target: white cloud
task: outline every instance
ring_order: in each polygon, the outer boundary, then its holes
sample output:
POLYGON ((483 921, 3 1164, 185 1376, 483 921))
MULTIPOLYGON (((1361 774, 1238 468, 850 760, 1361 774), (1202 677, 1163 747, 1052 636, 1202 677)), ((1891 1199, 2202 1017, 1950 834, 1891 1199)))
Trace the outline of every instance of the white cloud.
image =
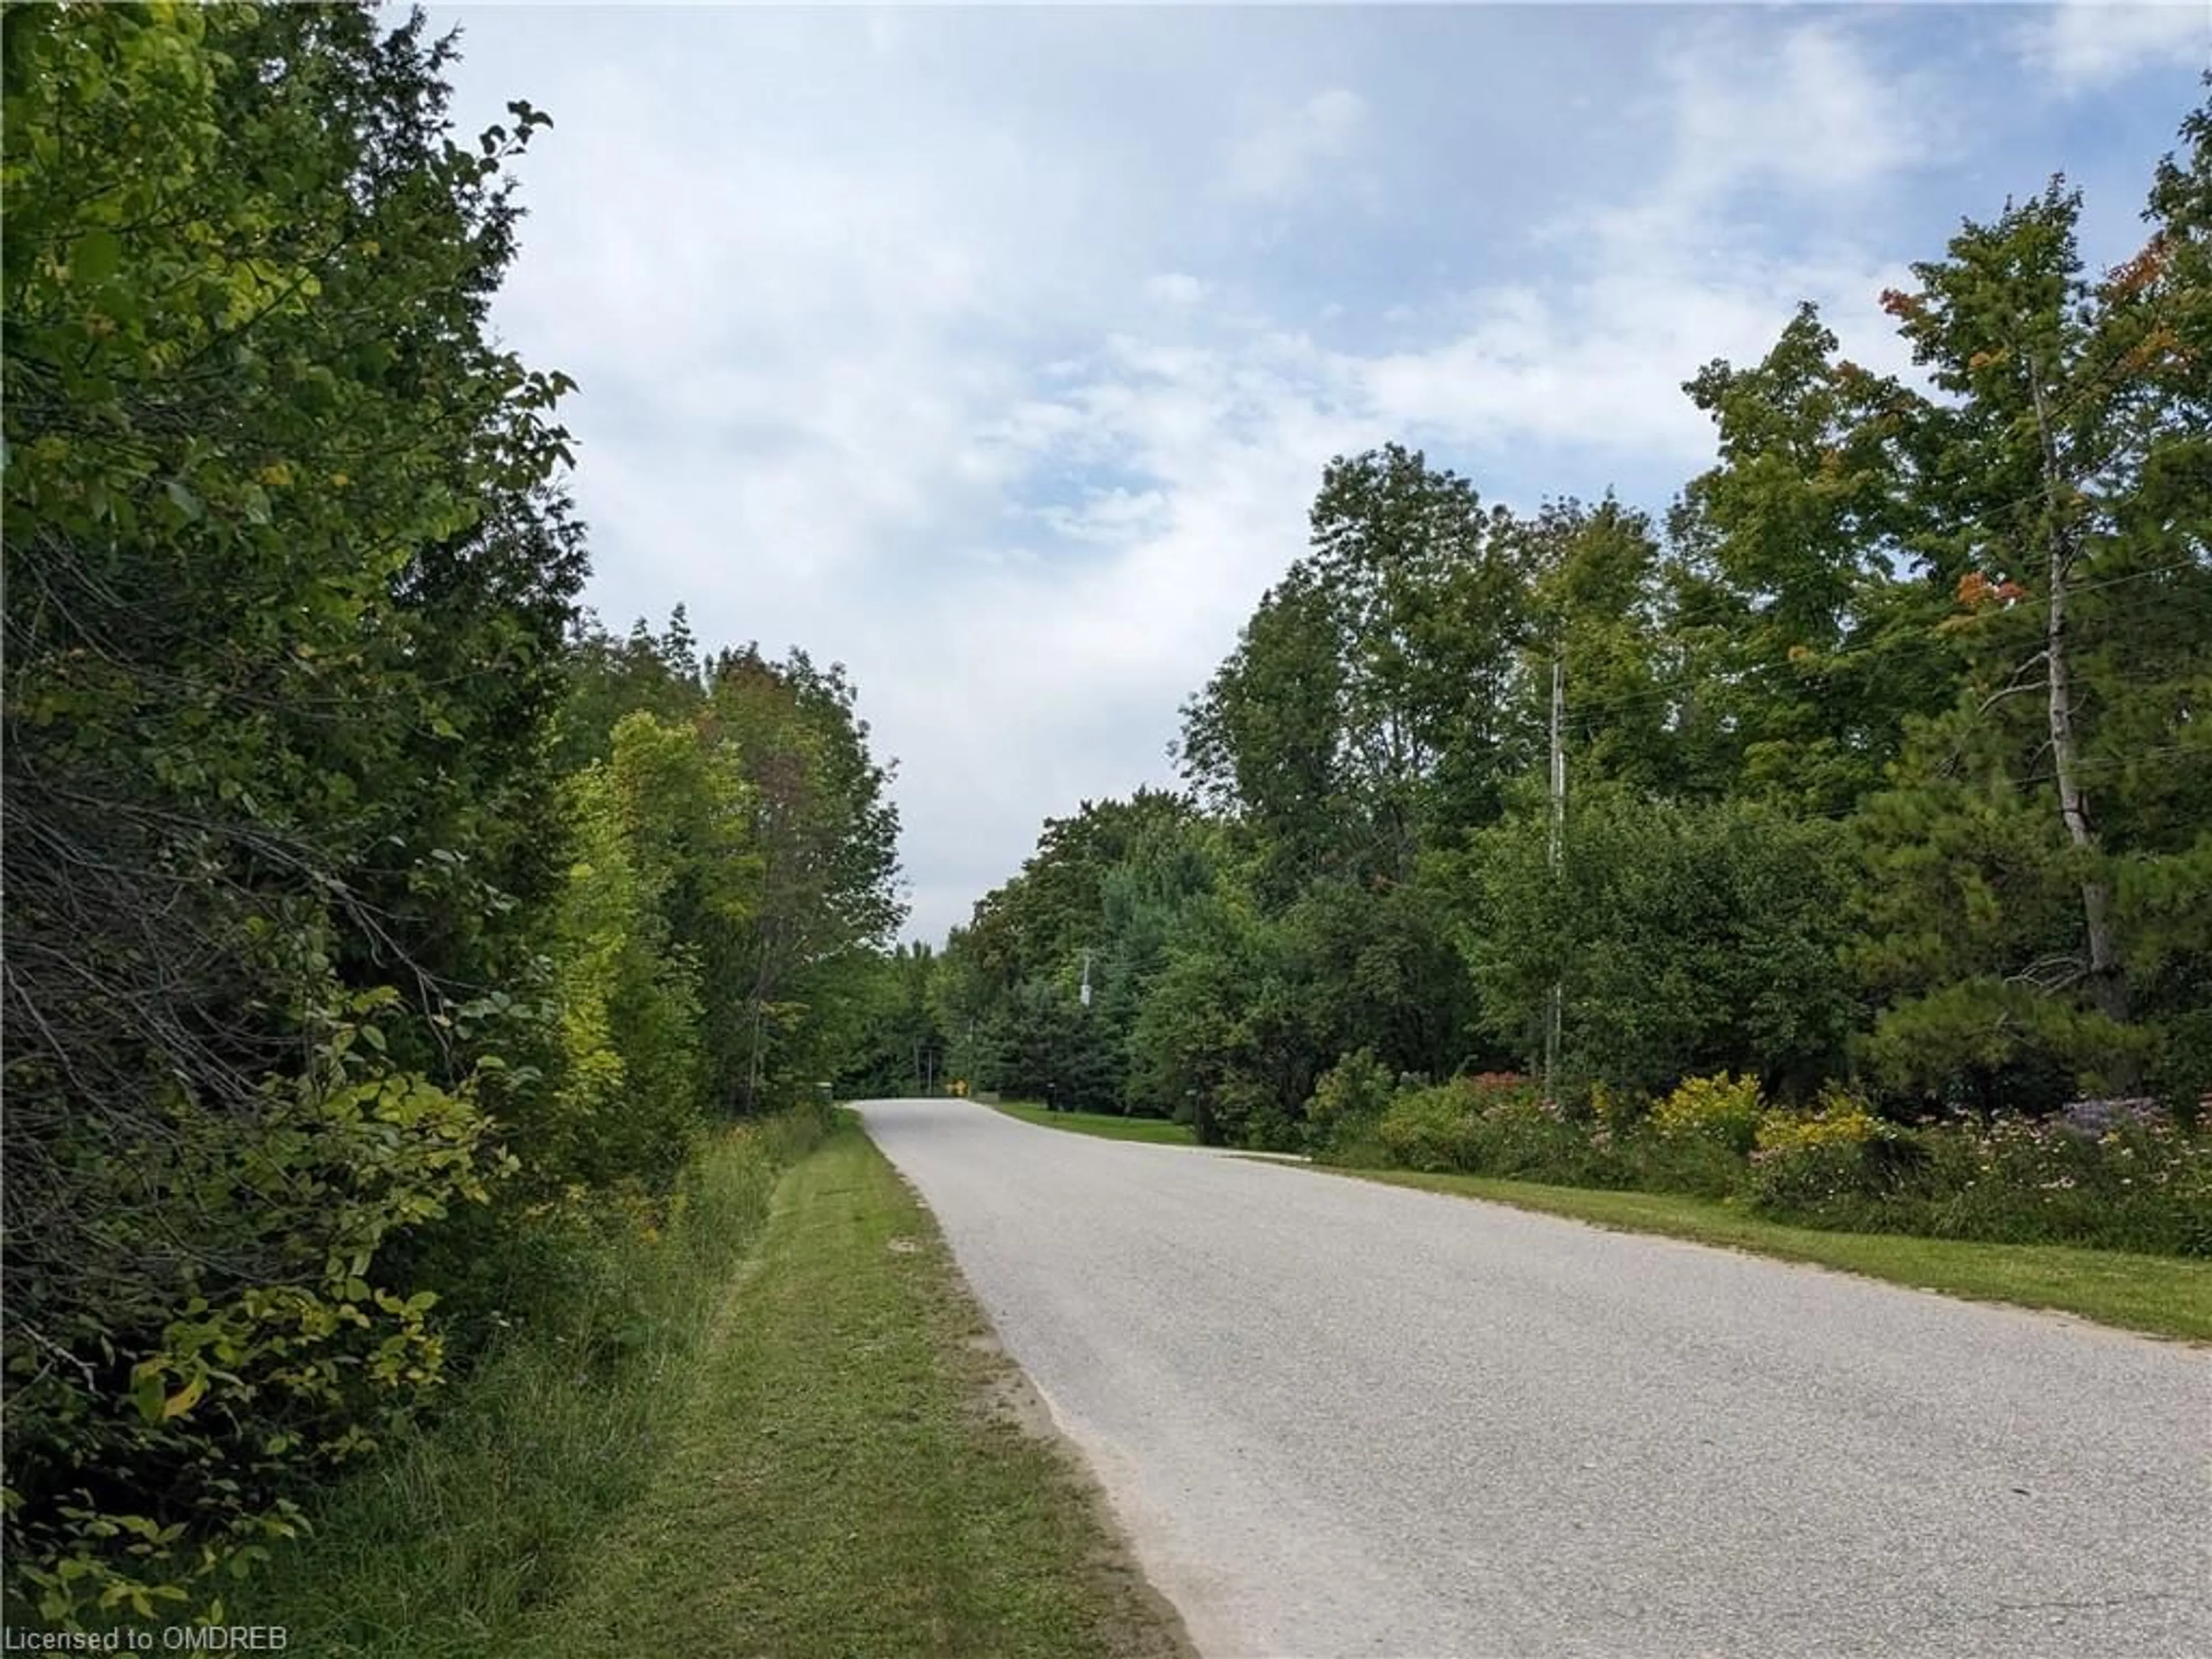
POLYGON ((1200 279, 1181 272, 1168 272, 1150 276, 1144 286, 1146 299, 1171 307, 1195 306, 1207 295, 1207 286, 1200 279))
POLYGON ((1167 496, 1158 489, 1134 491, 1119 486, 1106 489, 1088 491, 1077 506, 1055 505, 1039 509, 1036 515, 1068 541, 1120 545, 1136 535, 1160 526, 1171 512, 1167 496))
POLYGON ((1494 449, 1520 440, 1590 447, 1694 469, 1711 456, 1711 425, 1680 392, 1680 384, 1716 356, 1742 363, 1765 356, 1800 299, 1811 298, 1868 367, 1904 368, 1887 327, 1869 326, 1874 295, 1905 276, 1894 260, 1845 244, 1819 259, 1778 260, 1764 252, 1772 228, 1742 205, 1745 191, 1774 186, 1802 201, 1888 185, 1929 151, 1928 117, 1913 86, 1877 69, 1856 35, 1827 22, 1791 25, 1778 39, 1747 34, 1738 24, 1698 28, 1661 64, 1671 146, 1654 179, 1612 199, 1583 200, 1538 231, 1537 241, 1567 258, 1572 275, 1542 285, 1492 286, 1468 298, 1469 319, 1447 340, 1350 364, 1377 415, 1400 427, 1494 449))
POLYGON ((2143 0, 2066 0, 2020 28, 2015 45, 2024 62, 2051 76, 2060 94, 2071 97, 2109 88, 2149 67, 2172 64, 2212 64, 2212 8, 2199 0, 2185 0, 2180 3, 2145 3, 2143 0))
POLYGON ((1882 180, 1923 154, 1929 105, 1906 78, 1871 64, 1859 38, 1837 24, 1823 22, 1791 27, 1771 53, 1732 27, 1717 31, 1666 65, 1675 91, 1678 148, 1671 191, 1680 198, 1709 199, 1744 184, 1770 181, 1806 191, 1862 188, 1882 180))
POLYGON ((1355 93, 1340 87, 1316 94, 1295 110, 1269 118, 1235 144, 1230 160, 1229 183, 1234 194, 1268 203, 1286 204, 1304 195, 1327 164, 1347 157, 1361 137, 1368 117, 1366 103, 1355 93))

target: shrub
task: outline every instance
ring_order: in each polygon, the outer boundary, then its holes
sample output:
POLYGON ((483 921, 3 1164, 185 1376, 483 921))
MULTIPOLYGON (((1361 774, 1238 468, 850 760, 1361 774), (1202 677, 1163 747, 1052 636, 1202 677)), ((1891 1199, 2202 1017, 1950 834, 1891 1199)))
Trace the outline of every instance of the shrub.
POLYGON ((1601 1082, 1591 1085, 1587 1103, 1588 1114, 1599 1133, 1615 1141, 1625 1141, 1645 1129, 1655 1105, 1650 1096, 1639 1091, 1613 1087, 1601 1082))
POLYGON ((1402 1096, 1386 1110, 1376 1134, 1382 1148, 1394 1161, 1417 1170, 1459 1172, 1568 1184, 1615 1187, 1624 1182, 1630 1167, 1606 1131, 1569 1121, 1554 1103, 1543 1100, 1534 1080, 1515 1073, 1486 1073, 1402 1096))
POLYGON ((2156 1100, 2149 1097, 2081 1099, 2069 1102, 2063 1108, 2058 1121, 2064 1127, 2097 1136, 2124 1124, 2147 1125, 2167 1121, 2168 1115, 2156 1100))
POLYGON ((1465 1088, 1449 1085, 1413 1091, 1392 1102, 1381 1119, 1376 1135, 1393 1161, 1404 1168, 1431 1173, 1466 1169, 1472 1147, 1474 1120, 1465 1088))
POLYGON ((1318 1079, 1306 1111, 1314 1150, 1318 1156, 1340 1157, 1352 1147, 1375 1143, 1382 1119, 1399 1091, 1397 1081, 1369 1048, 1364 1048, 1344 1056, 1318 1079))
POLYGON ((522 1650, 514 1638, 532 1607, 556 1598, 592 1565, 611 1522, 657 1478, 674 1442, 670 1431, 712 1350, 712 1331, 734 1272, 768 1224, 780 1176, 832 1131, 832 1114, 811 1104, 712 1137, 667 1197, 646 1208, 589 1199, 548 1205, 534 1228, 571 1260, 572 1299, 510 1329, 435 1414, 415 1418, 396 1432, 380 1462, 329 1486, 312 1504, 314 1528, 243 1585, 225 1586, 235 1622, 288 1626, 293 1655, 473 1655, 522 1650))
POLYGON ((1674 1193, 1704 1198, 1725 1199, 1738 1194, 1744 1184, 1747 1172, 1745 1160, 1732 1147, 1715 1139, 1700 1135, 1664 1136, 1647 1124, 1623 1145, 1624 1184, 1648 1191, 1674 1193))
POLYGON ((1479 1109, 1505 1101, 1534 1100, 1540 1096, 1539 1087, 1533 1079, 1517 1073, 1484 1073, 1465 1076, 1457 1080, 1458 1085, 1468 1092, 1479 1109))
POLYGON ((1468 1129, 1466 1168, 1487 1175, 1574 1185, 1607 1187, 1620 1184, 1626 1170, 1607 1132, 1568 1120, 1557 1103, 1542 1099, 1534 1082, 1508 1074, 1492 1074, 1468 1080, 1466 1086, 1478 1105, 1468 1129))
POLYGON ((1926 1121, 1908 1130, 1881 1122, 1856 1099, 1831 1095, 1818 1112, 1798 1118, 1771 1116, 1762 1125, 1751 1166, 1753 1200, 1764 1213, 1812 1224, 1999 1243, 2054 1243, 2190 1255, 2212 1255, 2212 1143, 2158 1119, 2123 1113, 2097 1115, 2104 1130, 2011 1115, 1983 1124, 1926 1121))
POLYGON ((1254 1111, 1246 1121, 1243 1144, 1252 1150, 1279 1153, 1308 1153, 1312 1144, 1307 1125, 1285 1113, 1279 1106, 1271 1102, 1254 1111))
POLYGON ((2002 1117, 1986 1125, 1928 1121, 1909 1128, 1878 1118, 1864 1096, 1831 1084, 1808 1111, 1762 1111, 1755 1079, 1690 1079, 1646 1115, 1637 1097, 1594 1089, 1587 1121, 1571 1121, 1524 1077, 1494 1073, 1401 1094, 1381 1115, 1370 1150, 1411 1170, 1747 1199, 1762 1213, 1808 1225, 2003 1243, 2051 1243, 2212 1257, 2212 1139, 2190 1133, 2135 1103, 2084 1104, 2068 1121, 2002 1117))
POLYGON ((1699 1139, 1718 1143, 1740 1157, 1748 1156, 1756 1143, 1764 1104, 1758 1079, 1722 1073, 1712 1077, 1686 1079, 1654 1109, 1650 1121, 1656 1133, 1665 1140, 1699 1139))
POLYGON ((1763 1153, 1786 1156, 1811 1149, 1862 1146, 1884 1134, 1887 1127, 1874 1115, 1866 1097, 1834 1084, 1824 1089, 1811 1112, 1769 1112, 1759 1121, 1754 1139, 1754 1161, 1763 1153))

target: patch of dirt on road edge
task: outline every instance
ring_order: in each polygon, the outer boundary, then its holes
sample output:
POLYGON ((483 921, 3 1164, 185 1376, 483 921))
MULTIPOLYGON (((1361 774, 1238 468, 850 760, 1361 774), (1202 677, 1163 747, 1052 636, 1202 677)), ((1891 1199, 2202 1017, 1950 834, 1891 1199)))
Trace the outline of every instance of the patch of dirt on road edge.
MULTIPOLYGON (((978 1413, 1048 1447, 1066 1468, 1072 1484, 1079 1487, 1103 1540, 1085 1563, 1103 1595, 1115 1610, 1112 1650, 1119 1659, 1199 1659, 1180 1611, 1152 1582, 1081 1449, 1061 1431, 1042 1393, 1004 1348, 981 1309, 975 1309, 975 1326, 965 1336, 978 1413)), ((947 1273, 958 1277, 957 1264, 946 1249, 944 1259, 947 1273)), ((962 1279, 963 1300, 975 1307, 962 1279)))
MULTIPOLYGON (((1068 1439, 1028 1374, 1004 1348, 980 1309, 966 1341, 975 1378, 975 1409, 1051 1449, 1080 1489, 1103 1542, 1086 1563, 1102 1593, 1117 1610, 1113 1651, 1133 1659, 1197 1659, 1198 1651, 1176 1605, 1154 1586, 1081 1448, 1068 1439), (1146 1632, 1157 1632, 1169 1645, 1146 1638, 1146 1632), (1118 1617, 1126 1607, 1133 1617, 1118 1617)), ((947 1271, 961 1272, 947 1251, 947 1271)))
POLYGON ((1097 1541, 1084 1565, 1108 1613, 1109 1627, 1102 1634, 1114 1659, 1200 1659, 1181 1612, 1152 1581, 1082 1449, 1063 1433, 1042 1394, 1005 1349, 921 1195, 902 1172, 893 1172, 930 1221, 930 1230, 919 1251, 942 1273, 948 1322, 956 1323, 975 1417, 978 1423, 1039 1444, 1054 1457, 1086 1513, 1097 1541))

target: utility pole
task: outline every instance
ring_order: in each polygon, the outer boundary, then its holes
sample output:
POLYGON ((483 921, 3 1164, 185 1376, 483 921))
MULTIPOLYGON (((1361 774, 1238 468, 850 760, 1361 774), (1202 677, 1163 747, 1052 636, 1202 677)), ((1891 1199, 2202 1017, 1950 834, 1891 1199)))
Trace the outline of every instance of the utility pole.
MULTIPOLYGON (((1563 740, 1564 683, 1564 653, 1556 649, 1553 664, 1550 718, 1550 766, 1551 812, 1547 865, 1556 888, 1562 868, 1565 794, 1565 760, 1563 740)), ((1544 1091, 1547 1102, 1557 1103, 1556 1079, 1561 1035, 1563 989, 1560 979, 1555 974, 1547 1000, 1546 1025, 1544 1091)))

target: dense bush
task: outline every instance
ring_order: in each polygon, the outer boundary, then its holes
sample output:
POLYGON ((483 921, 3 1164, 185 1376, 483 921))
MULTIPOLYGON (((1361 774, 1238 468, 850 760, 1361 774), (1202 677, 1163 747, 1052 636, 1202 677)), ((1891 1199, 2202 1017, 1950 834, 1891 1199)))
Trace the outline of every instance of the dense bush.
POLYGON ((1376 1137, 1395 1164, 1416 1171, 1436 1172, 1470 1170, 1474 1142, 1472 1104, 1463 1089, 1448 1085, 1411 1091, 1391 1103, 1381 1119, 1376 1137))
POLYGON ((1511 1073, 1486 1073, 1402 1094, 1383 1112, 1375 1139, 1393 1158, 1410 1168, 1594 1185, 1619 1185, 1626 1169, 1618 1153, 1587 1126, 1569 1121, 1554 1103, 1546 1101, 1533 1080, 1511 1073))
POLYGON ((249 1582, 228 1591, 232 1620, 287 1627, 293 1655, 342 1656, 511 1651, 527 1613, 591 1570, 612 1516, 656 1480, 673 1446, 669 1431, 712 1347, 711 1334, 733 1270, 767 1225, 779 1176, 829 1133, 829 1114, 808 1108, 714 1134, 665 1196, 618 1206, 570 1200, 547 1204, 523 1231, 530 1254, 558 1277, 557 1293, 530 1298, 539 1316, 507 1318, 499 1337, 435 1416, 401 1425, 377 1464, 334 1485, 310 1504, 313 1532, 249 1582))
POLYGON ((1565 1063, 1571 1072, 1654 1091, 1686 1074, 1730 1067, 1813 1081, 1839 1061, 1854 1011, 1849 981, 1837 969, 1844 937, 1842 841, 1836 824, 1801 821, 1750 803, 1682 805, 1607 786, 1592 786, 1577 797, 1566 814, 1562 877, 1551 872, 1547 820, 1529 812, 1479 833, 1468 854, 1461 941, 1493 1034, 1510 1042, 1535 1029, 1555 983, 1564 997, 1565 1063))
POLYGON ((1880 1200, 1889 1195, 1884 1182, 1905 1161, 1888 1155, 1905 1138, 1874 1115, 1862 1098, 1836 1089, 1825 1093, 1817 1109, 1804 1114, 1770 1113, 1759 1121, 1750 1160, 1747 1191, 1759 1207, 1778 1216, 1816 1220, 1841 1194, 1862 1194, 1880 1200))
POLYGON ((296 1530, 302 1501, 386 1444, 506 1336, 587 1282, 606 1229, 652 1224, 709 1115, 787 1103, 823 1074, 852 966, 896 924, 895 820, 842 671, 730 652, 702 666, 681 634, 616 645, 577 616, 586 550, 559 484, 572 453, 554 414, 570 382, 528 368, 495 339, 489 311, 517 246, 511 166, 546 118, 521 102, 481 137, 453 131, 444 75, 454 43, 363 4, 12 7, 5 33, 4 678, 4 1164, 7 1610, 78 1626, 121 1614, 209 1615, 228 1575, 296 1530))
MULTIPOLYGON (((1826 1202, 1792 1212, 1939 1237, 2014 1243, 2064 1241, 2168 1254, 2212 1256, 2212 1141, 2163 1122, 2130 1122, 2096 1134, 2055 1122, 2002 1116, 1988 1124, 1929 1125, 1908 1132, 1904 1158, 1866 1157, 1856 1188, 1840 1188, 1826 1202)), ((1869 1141, 1867 1153, 1885 1143, 1869 1141)))
POLYGON ((1353 1153, 1380 1146, 1379 1133, 1382 1118, 1401 1091, 1398 1080, 1369 1048, 1363 1048, 1344 1056, 1318 1079, 1306 1113, 1310 1149, 1319 1158, 1354 1161, 1353 1153))
POLYGON ((1628 1184, 1645 1189, 1709 1198, 1728 1198, 1740 1192, 1746 1168, 1743 1157, 1726 1142, 1708 1135, 1662 1135, 1647 1126, 1627 1141, 1624 1154, 1632 1173, 1628 1184))
POLYGON ((1557 1103, 1545 1099, 1534 1081, 1509 1073, 1489 1073, 1463 1080, 1461 1085, 1471 1102, 1471 1122, 1465 1151, 1467 1168, 1498 1176, 1601 1186, 1619 1184, 1619 1159, 1594 1136, 1586 1125, 1568 1121, 1557 1103))
MULTIPOLYGON (((1763 1109, 1757 1080, 1724 1076, 1686 1079, 1646 1115, 1638 1097, 1598 1089, 1582 1117, 1565 1115, 1525 1079, 1497 1073, 1399 1094, 1383 1108, 1372 1136, 1344 1136, 1320 1155, 1346 1164, 1376 1155, 1399 1167, 1588 1187, 1680 1192, 1741 1203, 1778 1220, 1829 1228, 2009 1243, 2059 1243, 2189 1255, 2212 1255, 2212 1140, 2133 1105, 2081 1103, 2069 1118, 1927 1121, 1905 1127, 1879 1118, 1863 1095, 1832 1084, 1805 1110, 1763 1109)), ((1321 1122, 1339 1122, 1343 1097, 1372 1100, 1377 1075, 1355 1056, 1329 1075, 1321 1122)))
POLYGON ((417 19, 388 29, 366 5, 302 7, 44 6, 8 12, 5 100, 5 763, 7 1558, 10 1588, 59 1620, 205 1606, 215 1568, 291 1531, 296 1497, 361 1455, 438 1380, 451 1333, 408 1251, 423 1232, 498 1197, 516 1162, 509 1133, 550 1054, 532 922, 559 876, 541 733, 584 562, 556 483, 568 435, 550 421, 566 380, 530 370, 493 340, 485 315, 515 246, 509 166, 542 118, 526 108, 479 146, 450 136, 439 47, 417 19))

